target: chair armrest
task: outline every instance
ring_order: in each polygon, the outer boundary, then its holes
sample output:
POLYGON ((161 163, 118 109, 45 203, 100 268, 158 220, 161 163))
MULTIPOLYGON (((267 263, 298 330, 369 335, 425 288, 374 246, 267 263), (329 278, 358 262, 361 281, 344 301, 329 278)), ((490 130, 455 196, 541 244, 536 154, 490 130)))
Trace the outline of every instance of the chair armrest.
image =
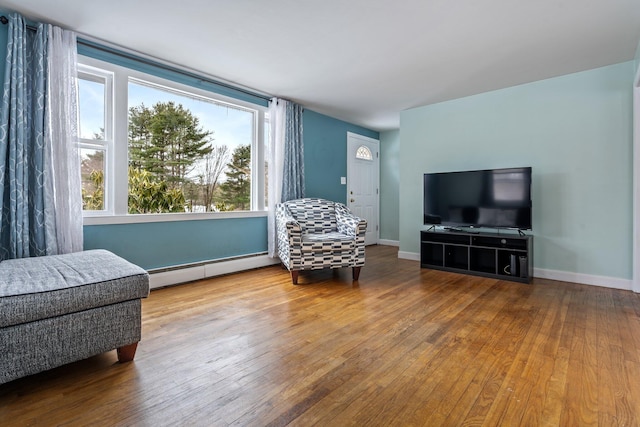
POLYGON ((350 236, 364 236, 366 232, 367 224, 366 220, 352 214, 344 205, 336 203, 336 217, 337 227, 339 232, 350 236))
POLYGON ((279 204, 276 209, 276 225, 278 229, 286 230, 291 233, 302 233, 302 228, 300 224, 290 213, 284 204, 279 204))
POLYGON ((300 258, 302 249, 302 228, 300 224, 291 214, 285 204, 278 204, 276 207, 276 215, 275 215, 277 239, 277 248, 278 256, 283 264, 290 270, 293 262, 300 258))
POLYGON ((353 255, 352 266, 359 268, 365 265, 365 243, 367 224, 366 220, 353 215, 345 205, 337 203, 335 206, 337 226, 339 232, 355 237, 355 249, 353 255))

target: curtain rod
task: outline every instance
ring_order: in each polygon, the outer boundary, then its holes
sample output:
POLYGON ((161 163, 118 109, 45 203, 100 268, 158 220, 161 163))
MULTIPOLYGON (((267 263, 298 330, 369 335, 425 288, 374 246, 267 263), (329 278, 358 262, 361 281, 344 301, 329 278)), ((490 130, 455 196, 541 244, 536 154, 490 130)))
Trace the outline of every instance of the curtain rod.
MULTIPOLYGON (((7 17, 3 15, 1 16, 0 17, 0 23, 5 25, 9 22, 7 17)), ((30 25, 27 24, 26 27, 28 30, 37 31, 37 27, 30 25)))
MULTIPOLYGON (((80 38, 77 38, 77 43, 107 53, 113 54, 123 58, 134 60, 141 63, 162 69, 166 71, 175 72, 197 79, 203 82, 214 84, 221 87, 238 92, 268 101, 272 98, 266 95, 259 94, 243 88, 237 87, 233 85, 211 79, 196 73, 184 70, 167 65, 160 62, 137 56, 99 45, 99 44, 86 41, 80 38)), ((4 24, 8 24, 8 18, 3 15, 0 18, 0 23, 4 24)), ((37 28, 27 24, 27 28, 31 30, 37 30, 37 28)))

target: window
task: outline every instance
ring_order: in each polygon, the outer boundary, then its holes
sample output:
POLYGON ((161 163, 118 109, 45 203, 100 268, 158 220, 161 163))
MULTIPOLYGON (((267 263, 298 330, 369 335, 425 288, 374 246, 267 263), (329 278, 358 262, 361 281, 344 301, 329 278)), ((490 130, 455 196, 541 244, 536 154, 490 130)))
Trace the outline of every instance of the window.
POLYGON ((83 201, 85 216, 109 215, 177 213, 199 213, 264 210, 265 173, 267 169, 264 159, 266 107, 231 99, 209 92, 111 64, 81 57, 79 68, 80 145, 82 157, 83 201))
POLYGON ((78 75, 78 90, 80 121, 78 129, 81 158, 81 172, 83 199, 83 207, 84 211, 107 212, 110 207, 106 195, 110 189, 105 185, 109 177, 107 165, 109 161, 108 154, 111 150, 113 134, 111 110, 113 73, 87 66, 80 69, 78 75))
POLYGON ((361 144, 356 151, 356 158, 359 159, 372 161, 373 159, 372 153, 370 149, 366 146, 362 145, 361 144))

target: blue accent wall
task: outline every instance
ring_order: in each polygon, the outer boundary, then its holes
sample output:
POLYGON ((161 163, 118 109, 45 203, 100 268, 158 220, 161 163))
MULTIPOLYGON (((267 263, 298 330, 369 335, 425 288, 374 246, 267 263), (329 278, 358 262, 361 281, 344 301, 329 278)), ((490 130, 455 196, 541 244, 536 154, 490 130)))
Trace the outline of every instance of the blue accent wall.
MULTIPOLYGON (((85 249, 103 248, 109 250, 146 269, 151 269, 258 253, 267 252, 267 217, 200 220, 84 226, 84 241, 85 249)), ((340 184, 340 176, 346 176, 346 140, 348 131, 376 138, 379 133, 305 109, 303 118, 305 153, 305 184, 308 197, 321 197, 346 203, 346 187, 340 184)))
POLYGON ((346 204, 346 185, 341 184, 340 177, 347 177, 347 131, 379 140, 379 133, 375 131, 330 117, 310 110, 305 109, 303 118, 304 138, 305 196, 310 197, 318 197, 346 204))
MULTIPOLYGON (((102 248, 109 250, 146 269, 153 269, 171 266, 259 253, 267 251, 267 217, 249 217, 199 220, 100 225, 88 225, 84 227, 84 249, 102 248)), ((340 185, 340 176, 346 176, 346 133, 350 131, 374 138, 379 137, 377 132, 317 113, 307 109, 303 119, 305 150, 306 186, 308 195, 345 202, 346 194, 345 186, 340 185)), ((80 54, 131 68, 143 72, 266 107, 267 101, 259 97, 187 75, 137 62, 135 56, 124 58, 117 56, 109 49, 104 50, 100 45, 78 45, 80 54)), ((0 25, 0 58, 6 58, 7 25, 0 25)), ((4 65, 0 69, 0 81, 4 80, 4 65)), ((0 11, 4 15, 10 11, 0 11)))
POLYGON ((239 218, 126 224, 94 225, 84 227, 84 238, 85 250, 101 248, 109 250, 146 269, 151 269, 264 252, 267 252, 267 217, 239 218))
MULTIPOLYGON (((146 269, 151 269, 265 252, 267 251, 267 217, 199 220, 84 226, 84 249, 107 249, 146 269)), ((321 197, 345 203, 346 199, 346 187, 340 184, 340 176, 346 176, 346 140, 348 131, 376 138, 379 133, 305 109, 303 118, 305 153, 305 183, 308 197, 321 197)))

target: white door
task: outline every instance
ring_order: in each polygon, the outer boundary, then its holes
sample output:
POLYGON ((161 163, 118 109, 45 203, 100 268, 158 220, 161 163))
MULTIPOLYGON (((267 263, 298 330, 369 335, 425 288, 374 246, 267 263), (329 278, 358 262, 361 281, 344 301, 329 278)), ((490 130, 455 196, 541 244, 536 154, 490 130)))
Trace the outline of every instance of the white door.
POLYGON ((371 138, 348 132, 347 137, 347 205, 353 213, 367 221, 367 229, 365 241, 365 245, 377 244, 379 232, 379 141, 371 138))

